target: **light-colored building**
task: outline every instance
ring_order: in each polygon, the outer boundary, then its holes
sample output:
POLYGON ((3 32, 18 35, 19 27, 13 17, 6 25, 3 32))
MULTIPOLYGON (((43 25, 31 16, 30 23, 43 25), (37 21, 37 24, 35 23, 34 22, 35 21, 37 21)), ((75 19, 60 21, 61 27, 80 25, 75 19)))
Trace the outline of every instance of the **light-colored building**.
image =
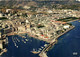
POLYGON ((18 29, 19 32, 21 32, 25 31, 25 27, 21 26, 19 26, 18 29))
POLYGON ((52 10, 49 10, 46 12, 51 13, 52 13, 52 10))
POLYGON ((1 31, 0 33, 0 39, 1 37, 1 31))
POLYGON ((29 6, 24 6, 23 8, 27 9, 31 8, 29 6))
POLYGON ((6 12, 8 12, 12 9, 6 9, 6 12))
POLYGON ((0 13, 0 17, 3 17, 3 14, 0 13))
POLYGON ((1 41, 0 39, 0 49, 3 49, 2 39, 1 41))
POLYGON ((65 26, 62 28, 67 29, 71 26, 69 25, 63 25, 65 26))

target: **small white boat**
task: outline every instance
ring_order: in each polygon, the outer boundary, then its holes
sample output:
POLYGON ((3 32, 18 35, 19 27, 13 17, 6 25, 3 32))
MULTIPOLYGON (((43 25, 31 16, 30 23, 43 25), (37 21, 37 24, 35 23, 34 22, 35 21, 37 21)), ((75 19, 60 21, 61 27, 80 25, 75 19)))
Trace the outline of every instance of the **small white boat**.
POLYGON ((10 43, 8 41, 8 36, 6 39, 6 44, 10 43))
POLYGON ((43 48, 45 47, 40 47, 43 48))
POLYGON ((17 48, 19 47, 17 46, 16 46, 17 48))
POLYGON ((21 41, 17 38, 16 38, 19 43, 21 41))
POLYGON ((32 53, 36 54, 40 53, 39 49, 37 52, 34 48, 32 52, 31 50, 32 53))
POLYGON ((43 45, 46 47, 47 45, 48 44, 43 45))
POLYGON ((24 40, 28 41, 28 39, 26 39, 24 40))
POLYGON ((22 38, 27 38, 24 36, 22 36, 22 38))
POLYGON ((42 50, 40 47, 39 50, 42 50))
POLYGON ((26 43, 25 40, 24 43, 26 43))
POLYGON ((14 43, 15 45, 16 47, 16 43, 14 43))
POLYGON ((78 53, 77 52, 73 52, 73 55, 78 55, 78 53))
POLYGON ((24 40, 21 41, 24 42, 24 40))

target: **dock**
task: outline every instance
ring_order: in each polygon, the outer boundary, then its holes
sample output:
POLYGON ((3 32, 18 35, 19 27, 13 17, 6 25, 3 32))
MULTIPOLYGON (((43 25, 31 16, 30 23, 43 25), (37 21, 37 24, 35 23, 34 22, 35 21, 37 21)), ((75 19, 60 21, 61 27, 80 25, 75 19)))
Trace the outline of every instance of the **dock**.
POLYGON ((3 53, 7 52, 7 49, 6 48, 1 50, 0 55, 4 54, 3 53))
POLYGON ((47 53, 47 50, 48 52, 50 48, 54 45, 55 45, 56 42, 57 44, 57 40, 55 40, 55 41, 49 44, 40 52, 39 56, 42 57, 43 53, 47 53))

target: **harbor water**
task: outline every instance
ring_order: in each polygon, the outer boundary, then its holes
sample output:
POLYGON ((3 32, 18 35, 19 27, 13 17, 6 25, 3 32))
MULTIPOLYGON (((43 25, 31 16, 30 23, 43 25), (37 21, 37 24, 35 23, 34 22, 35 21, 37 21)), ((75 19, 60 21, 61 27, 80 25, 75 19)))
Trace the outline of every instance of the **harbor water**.
MULTIPOLYGON (((72 22, 72 24, 76 27, 62 36, 58 38, 58 43, 55 44, 47 53, 48 57, 80 57, 80 22, 76 21, 72 22), (72 53, 77 53, 75 55, 72 53)), ((41 41, 37 39, 30 37, 26 34, 25 37, 27 38, 21 38, 21 37, 17 35, 11 36, 8 37, 9 41, 8 39, 9 42, 7 47, 8 51, 2 55, 0 57, 39 57, 38 54, 34 54, 30 52, 34 49, 37 51, 40 49, 44 49, 40 47, 44 47, 45 44, 49 44, 43 41, 41 41)))

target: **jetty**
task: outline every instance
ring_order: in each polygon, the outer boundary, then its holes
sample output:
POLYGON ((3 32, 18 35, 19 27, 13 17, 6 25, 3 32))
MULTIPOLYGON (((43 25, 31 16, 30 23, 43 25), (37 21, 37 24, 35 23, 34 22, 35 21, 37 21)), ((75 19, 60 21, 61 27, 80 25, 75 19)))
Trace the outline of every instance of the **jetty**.
POLYGON ((55 40, 55 41, 49 44, 40 52, 39 56, 41 57, 43 53, 47 53, 47 50, 48 52, 50 48, 56 43, 57 43, 57 40, 55 40))

